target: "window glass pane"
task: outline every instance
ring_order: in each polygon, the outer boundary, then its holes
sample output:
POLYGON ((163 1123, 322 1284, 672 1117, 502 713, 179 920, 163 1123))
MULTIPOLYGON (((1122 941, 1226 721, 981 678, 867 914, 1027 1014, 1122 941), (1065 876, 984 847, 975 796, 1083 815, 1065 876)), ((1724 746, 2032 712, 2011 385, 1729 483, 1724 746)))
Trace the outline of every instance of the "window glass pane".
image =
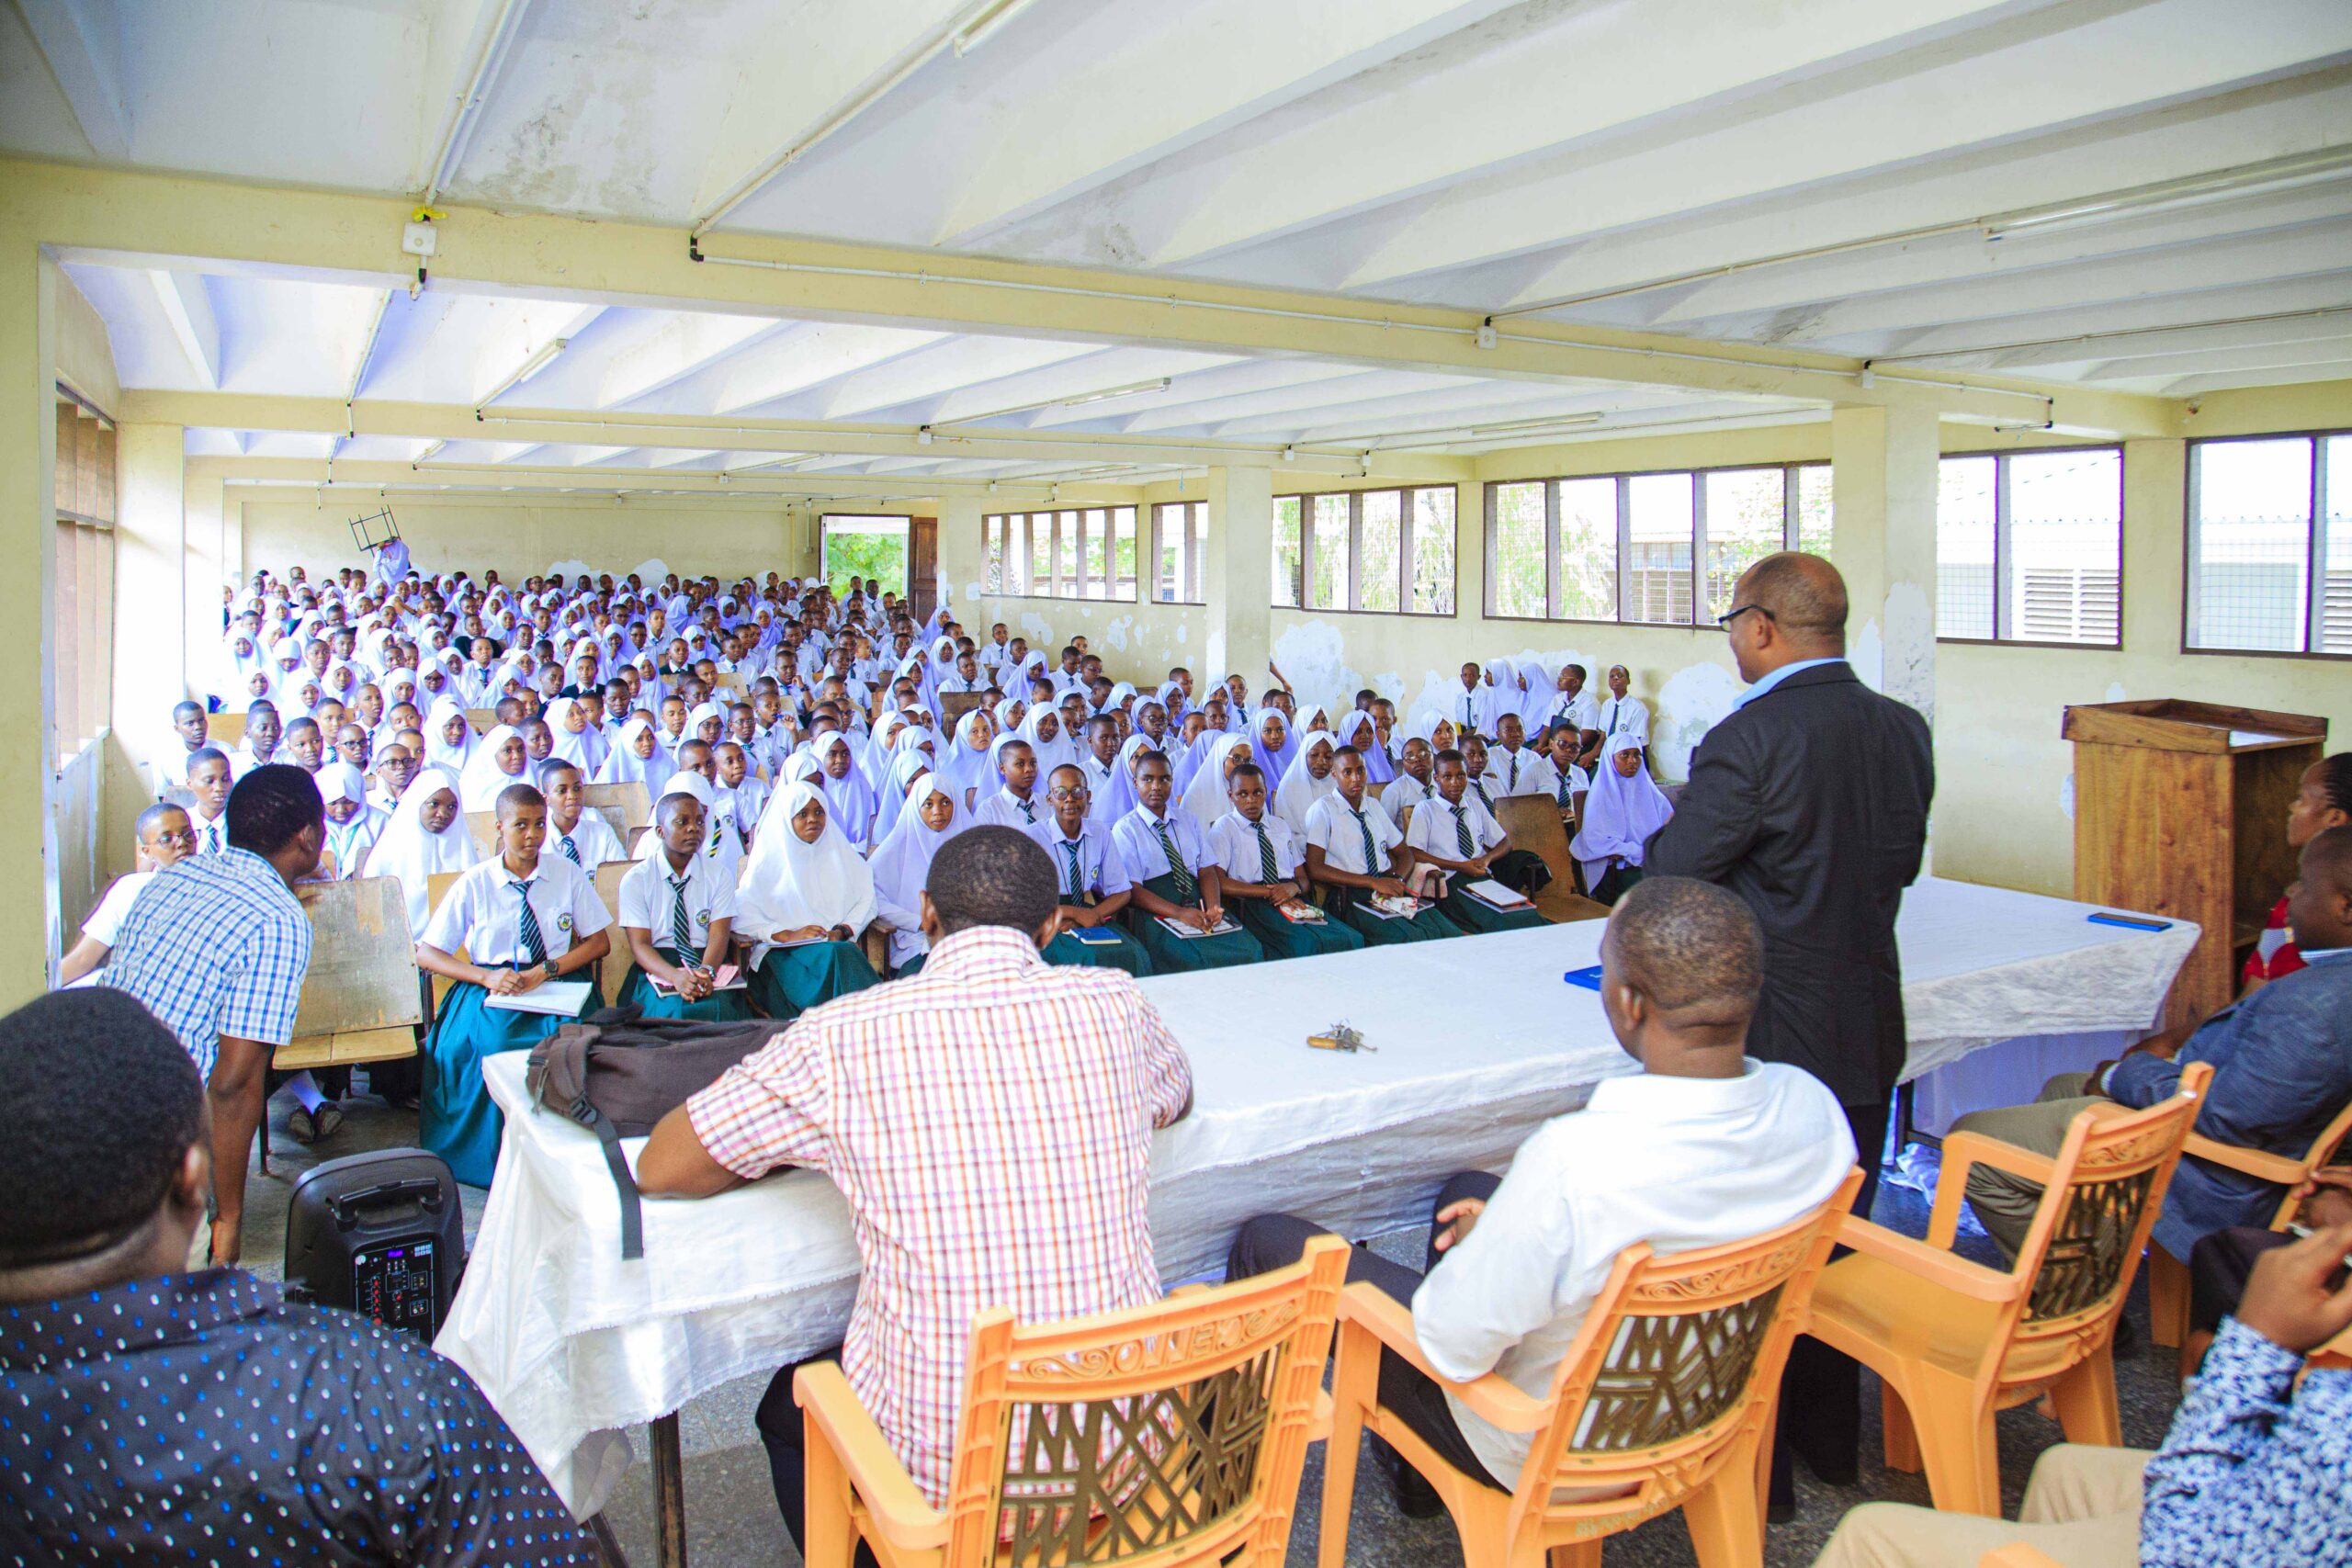
POLYGON ((1546 612, 1544 483, 1537 481, 1498 485, 1494 491, 1494 532, 1489 551, 1489 613, 1500 616, 1543 617, 1546 612))
POLYGON ((1185 584, 1183 597, 1190 603, 1204 603, 1204 558, 1208 521, 1206 502, 1198 502, 1192 505, 1189 541, 1186 551, 1186 570, 1182 580, 1185 584))
POLYGON ((1112 597, 1131 602, 1136 598, 1136 511, 1131 508, 1116 508, 1111 513, 1114 534, 1112 597))
POLYGON ((2324 579, 2324 597, 2316 651, 2352 655, 2352 435, 2335 435, 2327 439, 2327 493, 2324 502, 2324 530, 2321 551, 2324 579))
POLYGON ((1457 538, 1456 491, 1450 485, 1411 491, 1412 558, 1408 569, 1412 584, 1412 612, 1452 616, 1455 608, 1457 538))
POLYGON ((1315 608, 1351 609, 1348 597, 1350 497, 1344 493, 1314 496, 1313 580, 1309 585, 1308 604, 1315 608))
POLYGON ((1937 632, 1939 637, 1991 640, 1996 635, 1993 598, 1997 460, 1993 457, 1946 458, 1940 462, 1937 525, 1938 550, 1937 632))
POLYGON ((1090 509, 1082 513, 1085 564, 1083 596, 1096 599, 1106 598, 1109 593, 1106 559, 1106 536, 1107 513, 1102 509, 1090 509))
POLYGON ((1028 592, 1037 596, 1053 595, 1052 513, 1036 513, 1026 514, 1032 552, 1028 592))
POLYGON ((828 514, 820 517, 820 567, 837 593, 845 593, 849 577, 857 576, 877 582, 884 589, 905 594, 908 583, 908 519, 902 516, 876 514, 828 514))
POLYGON ((1706 474, 1708 620, 1729 611, 1738 578, 1750 565, 1782 547, 1785 525, 1783 469, 1776 468, 1713 471, 1706 474))
POLYGON ((1001 593, 1004 586, 1004 535, 1005 518, 999 516, 989 516, 983 519, 984 541, 984 589, 990 593, 1001 593))
POLYGON ((1797 470, 1798 494, 1798 532, 1796 547, 1799 550, 1826 558, 1831 554, 1833 529, 1833 471, 1830 464, 1805 465, 1797 470))
POLYGON ((2112 449, 2008 455, 2009 528, 2005 573, 2002 637, 2028 640, 2115 645, 2120 639, 2120 513, 2121 453, 2112 449))
POLYGON ((1057 573, 1053 596, 1063 598, 1078 597, 1078 579, 1080 560, 1080 514, 1074 511, 1054 514, 1058 525, 1057 573))
POLYGON ((2188 640, 2195 647, 2301 652, 2308 614, 2309 511, 2313 446, 2310 439, 2281 440, 2207 443, 2198 446, 2193 549, 2197 598, 2188 640))
POLYGON ((1300 497, 1277 497, 1273 503, 1272 533, 1272 592, 1274 605, 1297 608, 1299 602, 1301 551, 1300 497))
POLYGON ((1611 478, 1559 480, 1560 603, 1555 608, 1558 618, 1613 621, 1617 616, 1617 484, 1611 478))
POLYGON ((1623 617, 1629 621, 1690 625, 1693 521, 1693 476, 1688 473, 1635 476, 1630 482, 1632 553, 1628 575, 1629 602, 1623 617))
POLYGON ((1397 491, 1366 491, 1361 498, 1360 544, 1363 557, 1359 569, 1357 610, 1396 612, 1401 607, 1401 546, 1402 492, 1397 491))
POLYGON ((1177 596, 1175 585, 1180 580, 1181 564, 1178 530, 1184 510, 1181 504, 1163 503, 1153 509, 1154 544, 1154 577, 1153 598, 1159 602, 1172 602, 1177 596))

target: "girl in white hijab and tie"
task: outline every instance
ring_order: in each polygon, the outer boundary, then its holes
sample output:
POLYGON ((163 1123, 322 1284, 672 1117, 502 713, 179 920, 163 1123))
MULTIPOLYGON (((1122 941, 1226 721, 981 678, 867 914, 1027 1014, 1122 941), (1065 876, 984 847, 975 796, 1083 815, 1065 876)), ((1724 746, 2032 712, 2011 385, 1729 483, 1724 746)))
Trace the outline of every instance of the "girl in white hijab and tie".
POLYGON ((406 898, 411 934, 423 931, 431 911, 429 877, 436 873, 463 871, 480 859, 461 818, 458 781, 453 773, 436 764, 420 768, 404 791, 366 858, 364 874, 369 877, 395 877, 401 882, 406 898))
POLYGON ((327 852, 333 856, 334 876, 346 881, 359 877, 379 836, 389 822, 390 814, 368 803, 364 779, 356 766, 340 761, 322 765, 316 778, 325 807, 327 852))
POLYGON ((1673 816, 1673 807, 1652 779, 1644 762, 1642 737, 1628 730, 1610 735, 1569 852, 1577 860, 1590 897, 1610 905, 1642 878, 1645 841, 1673 816))
POLYGON ((903 977, 920 971, 927 955, 928 941, 920 929, 920 908, 932 860, 941 844, 974 823, 959 799, 933 774, 927 773, 913 781, 892 825, 872 854, 877 919, 888 930, 888 961, 895 976, 903 977))
POLYGON ((863 932, 878 914, 875 874, 831 820, 830 798, 804 779, 786 785, 772 805, 744 870, 738 894, 737 931, 759 943, 749 982, 753 1001, 768 1017, 786 1022, 809 1008, 876 984, 879 978, 862 951, 863 932))

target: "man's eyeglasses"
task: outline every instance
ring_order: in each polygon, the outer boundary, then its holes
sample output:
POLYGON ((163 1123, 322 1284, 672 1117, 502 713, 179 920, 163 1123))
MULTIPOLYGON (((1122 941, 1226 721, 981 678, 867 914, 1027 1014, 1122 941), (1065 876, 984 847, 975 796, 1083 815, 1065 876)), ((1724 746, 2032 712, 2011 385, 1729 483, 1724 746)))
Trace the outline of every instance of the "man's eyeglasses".
POLYGON ((1750 604, 1737 606, 1717 617, 1717 625, 1727 632, 1731 629, 1733 622, 1742 615, 1752 612, 1760 615, 1770 621, 1777 622, 1777 617, 1769 610, 1758 604, 1750 604))

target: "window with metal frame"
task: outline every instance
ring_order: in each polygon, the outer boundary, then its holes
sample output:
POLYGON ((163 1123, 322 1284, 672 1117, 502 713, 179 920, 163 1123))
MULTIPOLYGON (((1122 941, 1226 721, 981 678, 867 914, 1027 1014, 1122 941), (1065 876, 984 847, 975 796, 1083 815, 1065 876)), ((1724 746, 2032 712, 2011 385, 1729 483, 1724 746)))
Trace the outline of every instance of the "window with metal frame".
POLYGON ((1486 486, 1486 613, 1489 617, 1686 626, 1707 625, 1730 608, 1731 591, 1745 570, 1765 555, 1782 549, 1829 550, 1831 508, 1830 468, 1824 462, 1491 481, 1486 486))
POLYGON ((1454 608, 1457 518, 1454 486, 1435 484, 1274 498, 1272 603, 1276 606, 1331 612, 1451 616, 1454 608))
POLYGON ((1153 564, 1152 600, 1157 603, 1198 604, 1204 603, 1204 575, 1209 505, 1204 501, 1161 503, 1154 507, 1150 558, 1153 564))
POLYGON ((2352 433, 2326 432, 2305 434, 2199 440, 2188 444, 2188 560, 2183 646, 2191 650, 2352 656, 2352 433))
POLYGON ((1133 602, 1137 594, 1138 547, 1136 509, 1132 506, 1069 508, 983 516, 984 582, 989 592, 1011 596, 1133 602))
POLYGON ((1948 457, 1939 465, 1937 634, 1941 640, 2113 647, 2120 646, 2123 455, 2119 447, 2074 447, 1948 457))

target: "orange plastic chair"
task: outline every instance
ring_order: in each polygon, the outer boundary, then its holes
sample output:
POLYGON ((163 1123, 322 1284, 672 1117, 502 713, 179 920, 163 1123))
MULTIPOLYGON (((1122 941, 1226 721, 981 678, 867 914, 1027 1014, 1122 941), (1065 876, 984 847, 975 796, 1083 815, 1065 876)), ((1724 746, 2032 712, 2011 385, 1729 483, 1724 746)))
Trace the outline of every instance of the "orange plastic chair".
POLYGON ((1057 1324, 1022 1328, 1009 1310, 993 1309, 975 1318, 946 1507, 934 1509, 914 1484, 836 1364, 802 1368, 793 1384, 807 1427, 808 1568, 848 1568, 861 1539, 887 1568, 967 1568, 1002 1564, 1280 1564, 1285 1552, 1306 1445, 1323 1433, 1320 1388, 1349 1250, 1337 1237, 1317 1237, 1296 1266, 1214 1289, 1182 1291, 1153 1305, 1057 1324))
POLYGON ((2047 1158, 1972 1133, 1947 1137, 1936 1201, 1924 1244, 1857 1218, 1845 1222, 1838 1241, 1856 1250, 1828 1267, 1815 1295, 1808 1333, 1874 1369, 1883 1378, 1884 1455, 1891 1469, 1926 1472, 1937 1508, 1998 1517, 2001 1495, 1994 1415, 2047 1392, 2071 1442, 2114 1445, 2122 1441, 2111 1357, 2112 1331, 2212 1069, 2192 1063, 2175 1095, 2141 1111, 2104 1103, 2077 1114, 2057 1156, 2047 1158), (2044 1194, 2013 1268, 2005 1273, 1951 1253, 1970 1168, 1982 1162, 2044 1184, 2044 1194))
MULTIPOLYGON (((2321 1167, 2335 1162, 2352 1130, 2352 1101, 2347 1101, 2299 1159, 2221 1143, 2191 1132, 2183 1153, 2288 1188, 2268 1224, 2269 1230, 2282 1230, 2292 1218, 2298 1205, 2291 1190, 2321 1167)), ((2148 1251, 2152 1337, 2155 1345, 2188 1348, 2190 1295, 2186 1260, 2174 1258, 2160 1244, 2151 1243, 2148 1251)))
POLYGON ((1321 1526, 1319 1568, 1341 1565, 1362 1433, 1378 1434, 1430 1482, 1453 1518, 1468 1564, 1538 1568, 1599 1568, 1602 1539, 1680 1506, 1702 1568, 1749 1568, 1762 1561, 1761 1480, 1773 1395, 1807 1301, 1863 1178, 1853 1170, 1828 1201, 1785 1224, 1743 1241, 1659 1257, 1645 1243, 1622 1252, 1544 1396, 1529 1395, 1498 1374, 1456 1383, 1434 1371, 1419 1347, 1409 1309, 1369 1284, 1350 1284, 1343 1292, 1321 1526), (1455 1470, 1377 1402, 1377 1372, 1382 1352, 1402 1357, 1498 1427, 1536 1435, 1516 1488, 1502 1493, 1455 1470))
POLYGON ((2031 1546, 2019 1542, 1989 1551, 1980 1559, 1978 1568, 2064 1568, 2062 1564, 2031 1546))

